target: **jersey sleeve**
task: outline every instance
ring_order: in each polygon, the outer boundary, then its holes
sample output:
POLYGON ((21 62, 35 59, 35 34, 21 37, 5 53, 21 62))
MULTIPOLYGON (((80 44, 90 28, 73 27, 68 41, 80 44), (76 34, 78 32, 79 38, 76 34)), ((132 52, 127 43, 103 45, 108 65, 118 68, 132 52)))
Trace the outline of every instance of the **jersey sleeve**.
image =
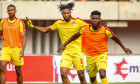
POLYGON ((0 30, 2 30, 2 25, 4 20, 2 19, 0 22, 0 30))
POLYGON ((58 24, 58 19, 54 24, 50 26, 51 30, 54 30, 52 31, 57 30, 58 26, 57 28, 58 24))
POLYGON ((20 21, 20 32, 25 32, 25 25, 23 21, 21 19, 20 21))
POLYGON ((108 28, 106 28, 105 31, 105 33, 108 38, 112 38, 113 34, 113 32, 108 28))
POLYGON ((84 32, 85 26, 85 25, 80 29, 79 33, 82 34, 84 32))

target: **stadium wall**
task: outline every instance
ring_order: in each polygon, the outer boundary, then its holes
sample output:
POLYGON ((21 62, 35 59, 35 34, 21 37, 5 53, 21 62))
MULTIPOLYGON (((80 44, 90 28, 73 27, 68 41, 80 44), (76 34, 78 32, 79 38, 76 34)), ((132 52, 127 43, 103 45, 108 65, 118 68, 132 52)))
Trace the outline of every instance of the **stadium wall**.
MULTIPOLYGON (((96 2, 89 1, 85 2, 75 2, 75 6, 73 11, 72 14, 74 16, 78 16, 83 19, 85 20, 89 20, 89 18, 91 11, 96 10, 98 10, 102 12, 102 17, 100 17, 104 20, 140 20, 140 15, 139 17, 140 11, 139 12, 140 6, 140 2, 133 2, 135 3, 129 2, 110 2, 112 1, 106 2, 96 2)), ((0 4, 0 19, 7 17, 6 9, 9 4, 14 4, 17 8, 17 17, 22 18, 20 19, 25 19, 26 16, 30 17, 30 19, 47 20, 45 19, 51 20, 55 20, 61 18, 61 15, 59 9, 58 11, 58 6, 60 3, 60 2, 56 2, 48 1, 44 2, 26 1, 15 1, 11 2, 1 1, 0 4)), ((61 3, 69 3, 64 1, 63 1, 61 3)))

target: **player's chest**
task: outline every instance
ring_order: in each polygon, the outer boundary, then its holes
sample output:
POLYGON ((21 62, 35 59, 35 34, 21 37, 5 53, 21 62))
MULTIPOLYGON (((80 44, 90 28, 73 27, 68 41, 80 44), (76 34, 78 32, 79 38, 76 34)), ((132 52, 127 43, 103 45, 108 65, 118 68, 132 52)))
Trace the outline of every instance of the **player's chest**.
POLYGON ((16 31, 20 29, 19 25, 11 24, 10 23, 6 25, 3 25, 3 29, 9 31, 16 31))
POLYGON ((60 23, 58 26, 58 30, 63 31, 70 31, 79 30, 80 28, 79 24, 78 24, 75 22, 71 22, 69 23, 60 23))

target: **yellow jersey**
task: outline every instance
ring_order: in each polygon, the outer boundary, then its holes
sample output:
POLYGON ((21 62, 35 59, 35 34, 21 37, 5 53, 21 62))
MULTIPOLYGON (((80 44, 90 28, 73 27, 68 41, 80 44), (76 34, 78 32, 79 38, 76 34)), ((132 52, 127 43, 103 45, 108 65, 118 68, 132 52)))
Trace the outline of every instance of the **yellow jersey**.
MULTIPOLYGON (((53 25, 50 26, 51 30, 54 30, 52 31, 57 30, 58 30, 58 31, 62 44, 66 42, 71 36, 79 31, 81 27, 84 27, 82 26, 87 25, 87 23, 79 18, 73 18, 72 16, 71 21, 67 22, 66 23, 64 19, 60 19, 56 21, 53 25)), ((63 52, 64 53, 81 53, 81 37, 79 37, 79 38, 75 40, 68 44, 63 52)))

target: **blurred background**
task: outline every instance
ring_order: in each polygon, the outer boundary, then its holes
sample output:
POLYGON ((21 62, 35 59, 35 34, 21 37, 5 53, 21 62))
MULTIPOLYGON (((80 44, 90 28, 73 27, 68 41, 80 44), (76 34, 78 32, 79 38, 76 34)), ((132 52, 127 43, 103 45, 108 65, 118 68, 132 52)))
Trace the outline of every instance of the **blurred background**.
MULTIPOLYGON (((60 18, 62 18, 61 13, 58 8, 58 6, 61 2, 62 4, 66 4, 69 2, 73 2, 76 4, 75 5, 72 12, 72 16, 74 17, 78 17, 84 20, 89 23, 90 23, 90 13, 94 10, 98 10, 102 13, 101 17, 102 21, 102 25, 103 25, 111 29, 121 40, 124 45, 129 48, 133 51, 133 55, 127 56, 118 44, 109 39, 108 45, 109 53, 108 51, 109 57, 108 61, 109 60, 108 67, 111 72, 113 67, 114 68, 112 74, 108 80, 112 82, 136 82, 140 82, 140 50, 140 4, 139 0, 75 0, 77 1, 71 0, 0 0, 0 19, 2 19, 8 17, 7 12, 7 6, 10 4, 14 4, 16 7, 17 11, 16 16, 21 19, 25 22, 26 30, 26 39, 27 41, 25 51, 25 64, 23 67, 27 65, 26 59, 27 59, 34 62, 38 62, 37 59, 44 60, 42 59, 45 55, 46 59, 45 57, 44 63, 49 57, 52 63, 46 64, 42 64, 41 60, 39 65, 35 65, 35 67, 42 65, 52 65, 52 77, 51 81, 45 79, 40 81, 41 80, 34 79, 34 81, 30 80, 29 77, 25 80, 23 81, 28 82, 47 82, 51 83, 56 82, 61 83, 62 81, 61 80, 59 68, 61 53, 56 52, 58 48, 61 44, 61 40, 60 39, 57 31, 55 31, 48 33, 42 33, 34 29, 29 28, 26 23, 25 18, 27 16, 32 20, 34 25, 43 27, 52 25, 54 22, 60 18), (128 65, 118 67, 114 64, 121 63, 120 64, 125 60, 127 62, 123 63, 128 65), (31 55, 31 59, 35 59, 32 57, 39 57, 34 60, 35 61, 28 59, 31 55), (114 73, 116 77, 116 75, 121 78, 115 78, 119 80, 114 79, 114 73), (127 71, 120 71, 127 67, 127 71), (124 77, 123 76, 122 74, 127 74, 128 76, 124 77), (118 74, 115 70, 116 70, 120 69, 118 74), (131 75, 130 79, 129 79, 129 75, 131 75), (115 80, 110 79, 111 77, 115 80), (138 77, 138 79, 135 78, 138 77), (117 81, 120 80, 122 81, 117 81)), ((9 64, 7 67, 13 71, 13 65, 9 64)), ((13 81, 10 77, 8 82, 15 82, 14 78, 13 81)), ((78 83, 75 79, 71 78, 71 81, 78 83)), ((72 72, 71 76, 76 73, 72 71, 72 72)), ((44 76, 49 78, 46 73, 44 76)), ((49 67, 44 69, 47 71, 49 67)), ((2 46, 2 42, 0 42, 1 47, 2 46)), ((38 69, 39 68, 35 68, 34 70, 38 69)), ((6 71, 9 73, 11 72, 6 71)), ((28 68, 30 67, 29 65, 28 68)), ((49 70, 48 73, 50 72, 49 70)))

